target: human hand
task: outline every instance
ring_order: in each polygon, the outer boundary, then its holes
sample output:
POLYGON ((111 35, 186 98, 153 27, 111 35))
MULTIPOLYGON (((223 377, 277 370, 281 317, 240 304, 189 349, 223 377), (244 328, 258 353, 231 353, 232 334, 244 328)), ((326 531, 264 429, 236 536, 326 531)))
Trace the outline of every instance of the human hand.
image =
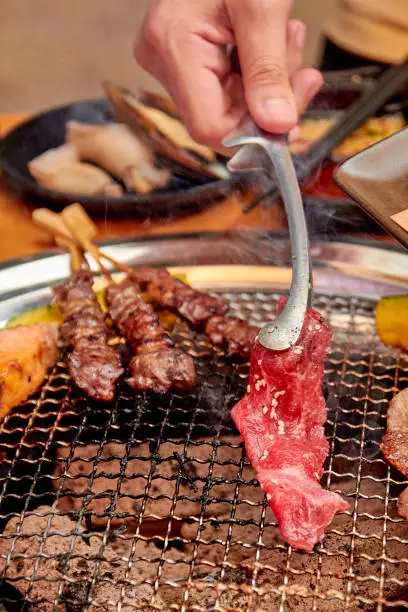
POLYGON ((316 69, 302 69, 303 51, 306 27, 300 20, 289 20, 292 0, 151 0, 145 21, 135 43, 135 57, 141 65, 161 82, 173 99, 192 136, 198 141, 218 149, 224 138, 236 128, 248 110, 258 125, 270 133, 286 133, 296 126, 299 114, 303 112, 322 85, 322 77, 316 69), (242 73, 236 72, 226 51, 227 45, 236 45, 242 73))

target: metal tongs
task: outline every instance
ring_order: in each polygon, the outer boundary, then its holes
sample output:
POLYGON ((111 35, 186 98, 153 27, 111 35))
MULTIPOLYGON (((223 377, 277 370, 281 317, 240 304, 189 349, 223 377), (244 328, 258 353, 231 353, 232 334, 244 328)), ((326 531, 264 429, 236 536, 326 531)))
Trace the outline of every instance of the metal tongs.
POLYGON ((306 312, 312 301, 312 270, 307 227, 301 194, 293 162, 288 148, 286 135, 272 135, 261 130, 248 116, 237 130, 224 141, 224 146, 230 148, 241 147, 228 163, 228 167, 231 172, 263 171, 277 183, 283 200, 288 221, 292 256, 292 280, 288 299, 284 308, 274 321, 263 326, 258 335, 258 341, 268 350, 283 351, 296 344, 303 328, 306 312))

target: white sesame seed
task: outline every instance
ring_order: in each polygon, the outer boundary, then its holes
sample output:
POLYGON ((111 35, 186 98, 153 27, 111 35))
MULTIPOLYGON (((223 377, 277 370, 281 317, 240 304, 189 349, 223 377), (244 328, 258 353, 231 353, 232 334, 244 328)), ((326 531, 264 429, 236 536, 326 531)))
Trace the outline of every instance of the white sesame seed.
POLYGON ((259 360, 258 361, 258 365, 262 365, 262 359, 261 359, 259 360))
POLYGON ((275 394, 276 399, 278 397, 286 394, 286 390, 280 390, 282 391, 277 391, 275 394))
POLYGON ((313 331, 313 329, 312 325, 309 325, 307 329, 308 329, 309 332, 313 331))
POLYGON ((255 379, 256 380, 257 380, 261 377, 257 374, 256 373, 254 377, 255 379))
POLYGON ((267 415, 265 414, 269 411, 268 410, 267 406, 263 406, 263 409, 262 410, 264 415, 267 415))
POLYGON ((260 457, 260 461, 262 461, 266 460, 269 454, 268 450, 265 449, 263 452, 263 454, 261 458, 260 457))
POLYGON ((250 393, 251 389, 251 387, 249 383, 247 386, 247 392, 250 393))
POLYGON ((274 441, 275 438, 274 438, 273 434, 269 434, 268 437, 271 441, 274 441))
POLYGON ((271 494, 267 494, 266 497, 267 501, 270 502, 272 498, 272 495, 271 494))
POLYGON ((270 418, 273 419, 277 419, 277 414, 275 410, 275 408, 272 408, 270 412, 270 418))
POLYGON ((285 425, 283 421, 278 421, 278 435, 284 435, 285 433, 285 425))
POLYGON ((318 331, 322 328, 321 324, 316 324, 315 326, 315 330, 318 331))
POLYGON ((276 398, 273 398, 271 402, 271 406, 274 407, 274 408, 278 406, 278 402, 276 398))

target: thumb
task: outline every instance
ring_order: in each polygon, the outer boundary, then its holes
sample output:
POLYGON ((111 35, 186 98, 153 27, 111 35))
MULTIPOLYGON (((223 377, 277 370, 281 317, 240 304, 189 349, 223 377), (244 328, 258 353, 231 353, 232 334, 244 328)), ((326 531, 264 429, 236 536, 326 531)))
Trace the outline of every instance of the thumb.
POLYGON ((247 105, 253 118, 260 127, 269 132, 289 132, 297 123, 296 106, 289 79, 287 52, 287 28, 291 2, 287 0, 246 0, 238 2, 228 0, 227 4, 238 50, 247 105))

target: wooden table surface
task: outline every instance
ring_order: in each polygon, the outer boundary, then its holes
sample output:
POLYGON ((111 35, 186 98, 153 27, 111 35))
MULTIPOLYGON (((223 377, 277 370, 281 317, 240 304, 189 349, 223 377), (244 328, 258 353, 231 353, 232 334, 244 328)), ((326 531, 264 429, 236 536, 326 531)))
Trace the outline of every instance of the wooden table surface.
MULTIPOLYGON (((244 203, 243 196, 234 195, 226 199, 190 216, 171 220, 161 219, 150 222, 131 219, 95 219, 99 232, 98 239, 109 239, 133 236, 142 236, 165 233, 176 233, 202 231, 218 231, 251 228, 267 230, 277 230, 285 227, 285 221, 281 211, 278 207, 274 207, 269 210, 263 210, 259 207, 247 215, 241 214, 244 203)), ((51 247, 52 241, 47 234, 33 224, 31 218, 34 207, 30 202, 23 200, 15 195, 6 185, 4 179, 0 175, 0 260, 12 258, 35 253, 51 247)), ((25 115, 0 114, 0 136, 24 119, 25 115)))

